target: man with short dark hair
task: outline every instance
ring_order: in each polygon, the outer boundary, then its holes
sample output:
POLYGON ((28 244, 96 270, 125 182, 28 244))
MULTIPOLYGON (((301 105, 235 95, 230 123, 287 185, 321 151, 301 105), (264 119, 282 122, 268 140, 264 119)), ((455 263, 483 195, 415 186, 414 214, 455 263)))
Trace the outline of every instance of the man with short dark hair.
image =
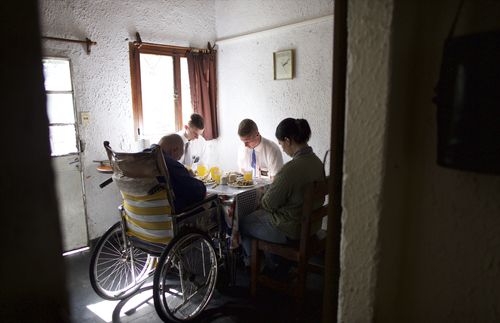
POLYGON ((192 164, 207 162, 206 145, 206 140, 202 136, 204 129, 204 120, 202 116, 198 114, 194 113, 190 116, 190 119, 181 131, 176 133, 181 136, 184 144, 184 154, 177 160, 181 163, 191 168, 192 164))
POLYGON ((252 169, 255 177, 266 177, 273 178, 281 168, 283 165, 283 159, 282 154, 277 144, 261 136, 255 122, 250 119, 245 119, 240 122, 238 129, 238 134, 241 141, 245 144, 238 150, 238 166, 241 171, 245 170, 252 169))
POLYGON ((206 194, 206 188, 204 184, 196 178, 192 177, 186 168, 182 164, 177 161, 184 153, 184 146, 182 138, 177 134, 171 134, 161 138, 158 144, 161 147, 170 178, 170 183, 174 192, 174 206, 177 213, 181 212, 182 210, 191 205, 204 199, 206 194))
POLYGON ((202 116, 198 114, 195 113, 190 116, 190 120, 188 121, 188 125, 195 128, 203 130, 204 128, 204 120, 202 116))

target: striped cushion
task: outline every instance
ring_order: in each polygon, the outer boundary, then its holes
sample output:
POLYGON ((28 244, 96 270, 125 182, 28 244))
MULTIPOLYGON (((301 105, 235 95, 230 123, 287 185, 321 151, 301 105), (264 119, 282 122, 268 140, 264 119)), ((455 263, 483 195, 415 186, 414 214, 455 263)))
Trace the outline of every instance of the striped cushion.
POLYGON ((174 236, 172 225, 171 207, 168 201, 166 191, 162 190, 150 195, 133 195, 121 191, 123 199, 123 204, 125 211, 125 216, 127 224, 127 233, 147 242, 167 244, 174 236))

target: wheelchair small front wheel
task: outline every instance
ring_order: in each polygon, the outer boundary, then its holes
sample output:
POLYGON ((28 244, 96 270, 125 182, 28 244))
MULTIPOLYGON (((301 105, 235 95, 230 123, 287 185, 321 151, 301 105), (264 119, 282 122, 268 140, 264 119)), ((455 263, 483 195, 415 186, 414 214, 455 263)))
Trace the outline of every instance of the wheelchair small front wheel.
POLYGON ((174 238, 169 244, 160 257, 154 276, 153 291, 154 302, 157 313, 164 321, 171 321, 178 322, 194 320, 204 309, 210 300, 216 284, 218 267, 216 252, 209 237, 201 232, 190 232, 174 238))
POLYGON ((89 271, 90 282, 95 292, 101 297, 108 300, 118 300, 126 298, 140 288, 146 279, 154 263, 153 258, 147 253, 139 249, 132 246, 124 237, 122 230, 121 222, 117 222, 101 237, 91 257, 89 271))

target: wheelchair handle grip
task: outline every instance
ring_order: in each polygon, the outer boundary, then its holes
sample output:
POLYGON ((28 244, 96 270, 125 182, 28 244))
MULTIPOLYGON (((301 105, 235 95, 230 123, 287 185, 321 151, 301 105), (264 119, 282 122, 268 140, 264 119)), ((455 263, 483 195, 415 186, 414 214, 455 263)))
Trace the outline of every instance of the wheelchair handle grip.
POLYGON ((99 186, 101 189, 108 185, 112 182, 113 182, 113 180, 110 176, 110 178, 100 184, 99 185, 99 186))

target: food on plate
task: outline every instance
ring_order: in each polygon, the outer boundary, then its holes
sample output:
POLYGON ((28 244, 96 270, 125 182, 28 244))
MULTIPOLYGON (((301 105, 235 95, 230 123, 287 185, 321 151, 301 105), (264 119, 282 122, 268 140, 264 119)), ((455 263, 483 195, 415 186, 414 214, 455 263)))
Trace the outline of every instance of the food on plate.
POLYGON ((252 180, 247 180, 241 179, 236 181, 232 184, 235 186, 252 186, 254 184, 252 180))
POLYGON ((238 177, 237 176, 236 174, 229 174, 228 179, 228 183, 231 184, 236 182, 238 177))
POLYGON ((208 174, 202 177, 200 176, 195 176, 195 178, 201 181, 205 184, 213 184, 216 182, 213 179, 208 176, 208 174))
POLYGON ((233 183, 237 181, 237 180, 243 176, 244 175, 238 172, 234 172, 234 171, 232 172, 228 172, 227 175, 228 179, 228 183, 233 183))
POLYGON ((207 179, 202 180, 204 184, 212 184, 216 183, 216 181, 212 179, 207 178, 207 179))

